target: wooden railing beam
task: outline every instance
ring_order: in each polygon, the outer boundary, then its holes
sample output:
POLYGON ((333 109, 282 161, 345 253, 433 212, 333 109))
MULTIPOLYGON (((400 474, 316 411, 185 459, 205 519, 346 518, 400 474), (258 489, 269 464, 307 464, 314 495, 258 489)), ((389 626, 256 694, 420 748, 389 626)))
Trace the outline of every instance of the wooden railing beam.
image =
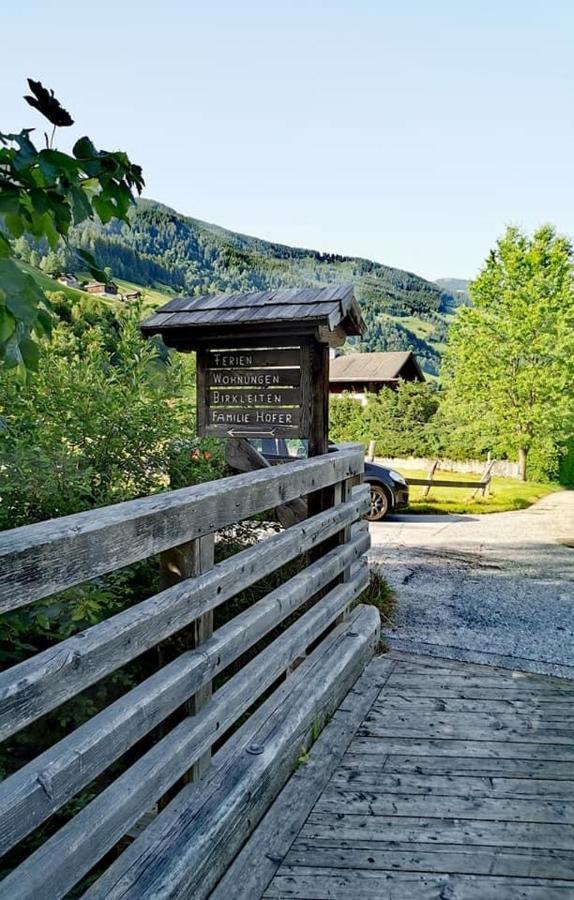
POLYGON ((218 674, 289 616, 351 564, 356 576, 364 565, 363 555, 368 548, 368 536, 360 532, 350 544, 335 549, 312 566, 296 575, 219 629, 199 648, 187 652, 148 678, 0 784, 0 856, 8 850, 60 808, 131 747, 218 674))
POLYGON ((176 584, 159 594, 106 620, 15 666, 0 674, 0 739, 4 739, 100 679, 183 628, 200 615, 205 614, 331 535, 336 534, 342 526, 357 519, 368 507, 368 491, 357 491, 348 503, 299 524, 227 559, 203 575, 176 584))
POLYGON ((291 462, 265 469, 85 512, 0 533, 0 613, 16 608, 200 537, 309 493, 316 492, 363 470, 363 447, 355 445, 321 457, 291 462))

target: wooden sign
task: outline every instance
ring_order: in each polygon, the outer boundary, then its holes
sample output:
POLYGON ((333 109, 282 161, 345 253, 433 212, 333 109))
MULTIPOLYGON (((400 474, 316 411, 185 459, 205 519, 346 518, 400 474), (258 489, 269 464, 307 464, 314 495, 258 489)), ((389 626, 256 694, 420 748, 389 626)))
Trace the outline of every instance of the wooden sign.
POLYGON ((263 436, 276 437, 307 437, 303 423, 308 417, 301 417, 301 353, 299 348, 282 348, 278 349, 250 349, 198 351, 198 432, 200 436, 235 437, 263 436))

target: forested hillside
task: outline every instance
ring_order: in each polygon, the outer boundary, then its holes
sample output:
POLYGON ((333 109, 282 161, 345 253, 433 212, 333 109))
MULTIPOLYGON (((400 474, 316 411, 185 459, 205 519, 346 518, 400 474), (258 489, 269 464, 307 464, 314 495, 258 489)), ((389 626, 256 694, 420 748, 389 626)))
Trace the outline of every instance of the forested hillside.
MULTIPOLYGON (((108 268, 113 278, 170 295, 184 293, 195 295, 216 291, 244 291, 286 286, 308 286, 320 283, 353 281, 368 329, 363 341, 354 345, 365 351, 414 349, 427 373, 436 375, 445 343, 448 322, 460 298, 444 287, 413 274, 365 259, 290 247, 243 235, 182 215, 154 201, 140 200, 130 214, 130 226, 115 219, 104 226, 88 220, 71 231, 71 244, 92 252, 101 268, 108 268)), ((77 258, 63 247, 54 250, 23 235, 15 244, 16 255, 36 273, 38 278, 77 269, 77 258)))
POLYGON ((290 247, 239 234, 180 214, 153 201, 140 200, 131 215, 131 229, 116 220, 104 227, 88 221, 75 230, 72 237, 74 243, 93 252, 100 265, 109 267, 117 278, 174 293, 198 294, 218 290, 253 290, 271 287, 349 281, 353 281, 369 329, 359 349, 370 351, 381 350, 414 349, 427 372, 436 373, 445 338, 448 313, 453 305, 453 296, 436 285, 412 274, 368 260, 290 247))

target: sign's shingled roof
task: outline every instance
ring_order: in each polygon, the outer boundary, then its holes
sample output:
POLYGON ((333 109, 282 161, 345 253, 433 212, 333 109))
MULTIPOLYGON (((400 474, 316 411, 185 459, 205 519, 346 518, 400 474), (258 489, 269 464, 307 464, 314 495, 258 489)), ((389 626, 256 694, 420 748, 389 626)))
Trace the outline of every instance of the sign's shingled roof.
POLYGON ((202 329, 243 325, 265 327, 277 322, 307 325, 316 324, 331 331, 339 326, 343 327, 347 335, 361 335, 366 328, 350 283, 322 287, 268 290, 255 292, 220 294, 198 297, 183 297, 172 300, 158 310, 141 325, 144 334, 171 332, 176 328, 202 329))

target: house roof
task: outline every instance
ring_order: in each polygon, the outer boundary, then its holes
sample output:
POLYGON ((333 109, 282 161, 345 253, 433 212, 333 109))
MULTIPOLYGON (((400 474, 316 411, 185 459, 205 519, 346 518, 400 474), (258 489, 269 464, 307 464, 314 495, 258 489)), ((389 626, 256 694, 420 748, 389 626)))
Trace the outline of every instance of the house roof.
POLYGON ((387 382, 396 381, 400 379, 424 381, 424 376, 416 358, 411 351, 355 353, 340 356, 331 360, 329 382, 387 382))
POLYGON ((238 326, 248 326, 255 333, 277 332, 278 322, 293 329, 301 325, 303 330, 310 331, 315 327, 325 330, 325 340, 329 342, 329 334, 342 329, 345 335, 361 335, 366 329, 351 284, 309 288, 279 289, 242 293, 218 294, 194 298, 188 297, 176 298, 157 310, 155 314, 142 323, 141 330, 147 335, 160 333, 166 337, 173 335, 180 329, 186 330, 192 338, 204 336, 210 333, 236 332, 238 326))

